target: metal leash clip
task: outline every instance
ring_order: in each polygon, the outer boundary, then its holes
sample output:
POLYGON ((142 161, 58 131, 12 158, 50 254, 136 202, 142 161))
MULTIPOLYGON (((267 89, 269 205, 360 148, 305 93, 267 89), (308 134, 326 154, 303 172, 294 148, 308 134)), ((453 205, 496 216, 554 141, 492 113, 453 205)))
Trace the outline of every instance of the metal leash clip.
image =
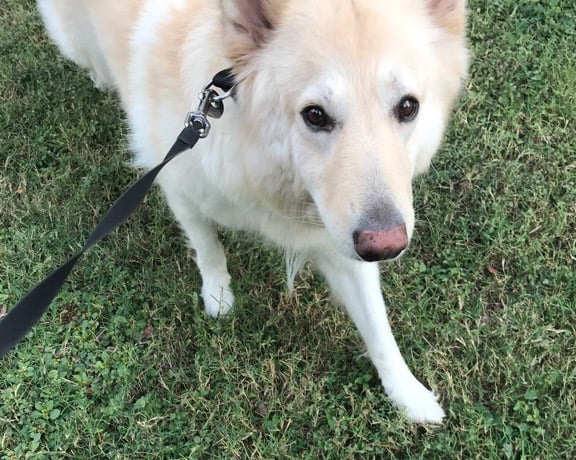
POLYGON ((190 112, 186 115, 185 126, 187 127, 191 126, 198 130, 200 134, 200 138, 206 138, 210 131, 211 125, 207 117, 217 119, 223 115, 224 110, 224 106, 222 101, 232 95, 232 89, 221 95, 212 88, 212 82, 198 95, 200 102, 196 111, 190 112))

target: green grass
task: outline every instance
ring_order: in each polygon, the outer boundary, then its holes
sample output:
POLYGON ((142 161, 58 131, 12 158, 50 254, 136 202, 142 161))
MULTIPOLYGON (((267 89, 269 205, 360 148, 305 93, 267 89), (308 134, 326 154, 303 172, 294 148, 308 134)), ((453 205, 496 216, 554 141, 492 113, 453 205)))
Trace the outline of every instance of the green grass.
MULTIPOLYGON (((473 1, 470 7, 470 40, 474 59, 466 91, 452 121, 448 138, 429 175, 417 182, 418 234, 407 256, 383 269, 384 290, 394 330, 407 362, 418 376, 441 393, 448 418, 441 427, 412 426, 388 403, 353 325, 330 301, 322 281, 306 273, 294 294, 286 294, 283 266, 279 252, 234 234, 224 235, 238 296, 236 313, 224 321, 207 320, 198 306, 199 279, 179 231, 156 191, 128 224, 85 257, 40 325, 0 363, 0 459, 257 458, 576 459, 576 33, 576 4, 570 0, 473 1)), ((31 0, 0 0, 0 305, 9 308, 54 267, 76 251, 109 204, 134 180, 117 98, 94 90, 87 76, 61 58, 47 40, 31 0)))

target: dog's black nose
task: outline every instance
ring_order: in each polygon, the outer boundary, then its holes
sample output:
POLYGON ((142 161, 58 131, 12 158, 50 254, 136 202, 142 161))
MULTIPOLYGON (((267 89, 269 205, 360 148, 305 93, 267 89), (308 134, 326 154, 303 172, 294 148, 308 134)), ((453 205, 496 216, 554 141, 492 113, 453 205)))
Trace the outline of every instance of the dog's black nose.
POLYGON ((369 262, 392 259, 398 256, 408 245, 408 237, 405 224, 401 224, 389 230, 358 230, 353 234, 355 250, 362 259, 369 262))

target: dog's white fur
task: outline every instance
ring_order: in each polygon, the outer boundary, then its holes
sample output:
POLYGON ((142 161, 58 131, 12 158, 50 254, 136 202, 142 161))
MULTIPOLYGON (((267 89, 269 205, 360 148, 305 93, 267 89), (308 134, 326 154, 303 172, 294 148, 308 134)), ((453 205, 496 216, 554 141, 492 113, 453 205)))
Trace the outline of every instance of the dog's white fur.
POLYGON ((203 279, 202 294, 207 314, 217 316, 228 312, 234 301, 225 255, 216 235, 215 225, 257 232, 282 247, 290 254, 292 276, 307 259, 324 275, 335 297, 341 302, 360 331, 389 399, 415 422, 440 422, 444 415, 435 394, 426 389, 412 374, 402 358, 390 328, 381 291, 378 264, 360 261, 352 234, 366 222, 383 229, 392 221, 403 223, 410 238, 414 225, 411 182, 416 174, 425 171, 440 142, 451 107, 459 91, 467 64, 465 41, 465 0, 37 0, 46 28, 63 54, 89 70, 96 85, 117 88, 127 114, 138 166, 150 169, 160 161, 181 129, 183 116, 197 105, 197 92, 221 69, 233 66, 238 82, 236 99, 227 101, 225 117, 215 122, 211 135, 165 168, 158 180, 173 212, 197 253, 196 261, 203 279), (331 130, 311 130, 300 113, 311 105, 322 106, 334 122, 331 130), (397 103, 408 94, 420 100, 420 112, 415 120, 401 123, 396 114, 397 103))

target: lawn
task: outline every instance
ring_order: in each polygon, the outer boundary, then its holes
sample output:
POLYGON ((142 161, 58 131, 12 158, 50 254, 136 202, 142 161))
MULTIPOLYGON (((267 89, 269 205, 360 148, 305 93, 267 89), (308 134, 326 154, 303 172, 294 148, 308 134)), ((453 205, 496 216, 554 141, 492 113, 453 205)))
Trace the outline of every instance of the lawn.
MULTIPOLYGON (((469 31, 473 62, 464 94, 453 117, 447 138, 428 175, 416 182, 417 232, 411 248, 400 261, 382 267, 384 291, 397 340, 414 374, 441 393, 448 419, 439 427, 412 425, 388 403, 353 324, 329 299, 323 281, 306 271, 293 293, 287 293, 282 253, 240 234, 223 233, 237 294, 237 308, 230 318, 218 321, 204 317, 198 297, 200 281, 181 234, 156 190, 133 219, 86 256, 41 322, 0 364, 0 459, 193 459, 197 458, 314 459, 572 459, 576 457, 576 7, 574 0, 472 0, 469 31)), ((0 316, 53 268, 77 251, 108 205, 138 176, 132 169, 116 96, 95 90, 86 75, 60 57, 46 37, 32 0, 0 0, 0 316)))

